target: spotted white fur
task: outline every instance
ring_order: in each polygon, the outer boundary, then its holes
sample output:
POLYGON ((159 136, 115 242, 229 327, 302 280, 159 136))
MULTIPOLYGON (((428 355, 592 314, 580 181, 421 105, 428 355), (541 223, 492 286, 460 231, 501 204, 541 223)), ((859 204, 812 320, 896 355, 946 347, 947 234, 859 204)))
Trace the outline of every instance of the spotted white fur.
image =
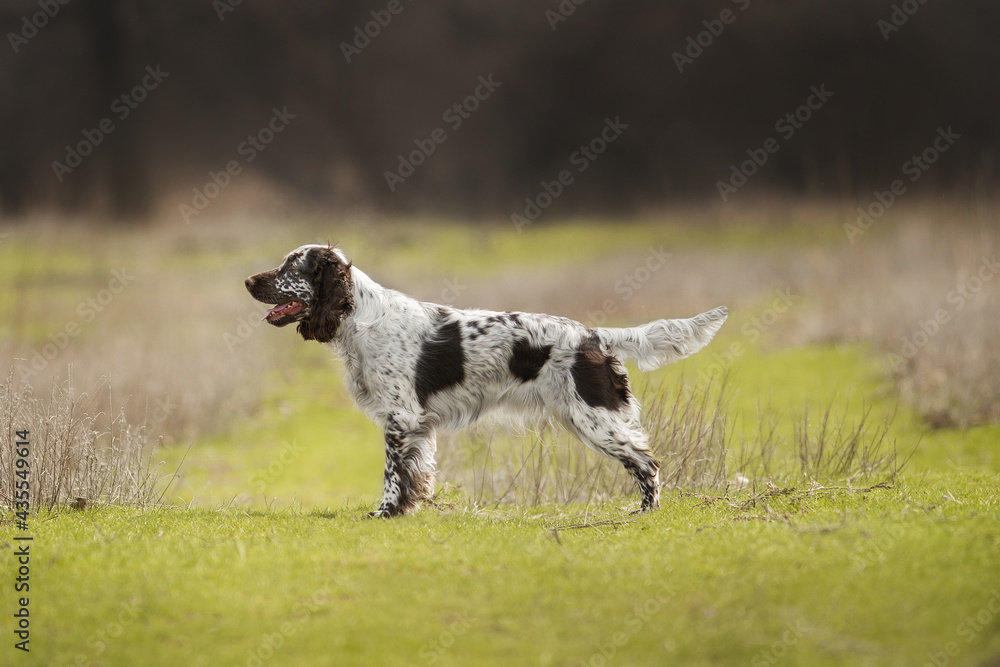
POLYGON ((328 340, 304 333, 305 338, 323 340, 344 361, 347 388, 354 401, 386 434, 386 461, 383 498, 373 516, 388 516, 413 511, 434 492, 436 432, 462 430, 488 418, 528 420, 550 418, 562 423, 588 446, 621 462, 640 486, 643 510, 655 509, 659 503, 658 463, 652 456, 639 417, 639 406, 630 390, 623 360, 634 357, 643 371, 687 357, 707 345, 724 322, 728 312, 723 306, 689 319, 663 319, 633 328, 589 328, 578 322, 550 315, 458 309, 419 301, 382 286, 349 262, 339 249, 307 244, 291 252, 279 268, 246 279, 252 296, 270 304, 295 299, 307 304, 294 320, 307 322, 327 307, 321 285, 321 265, 342 272, 342 293, 351 295, 349 306, 341 298, 335 331, 328 340))

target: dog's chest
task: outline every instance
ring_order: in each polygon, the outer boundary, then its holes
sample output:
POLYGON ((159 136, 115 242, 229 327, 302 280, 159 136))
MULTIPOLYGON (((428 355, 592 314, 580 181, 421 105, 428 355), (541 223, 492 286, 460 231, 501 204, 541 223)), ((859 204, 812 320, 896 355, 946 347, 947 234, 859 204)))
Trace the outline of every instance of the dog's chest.
POLYGON ((416 402, 412 371, 414 353, 404 341, 396 339, 391 345, 377 339, 382 336, 366 337, 347 336, 338 346, 339 356, 344 365, 346 386, 353 400, 363 410, 371 416, 393 408, 413 408, 416 402))

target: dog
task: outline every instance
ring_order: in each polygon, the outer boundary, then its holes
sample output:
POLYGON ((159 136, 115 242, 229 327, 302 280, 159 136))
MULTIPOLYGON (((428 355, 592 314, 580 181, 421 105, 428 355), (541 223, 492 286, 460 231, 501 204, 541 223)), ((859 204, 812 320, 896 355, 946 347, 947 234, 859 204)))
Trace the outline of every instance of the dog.
POLYGON ((278 267, 246 278, 245 287, 254 299, 270 306, 263 319, 277 328, 296 323, 301 338, 329 345, 337 352, 345 367, 347 389, 355 402, 385 433, 384 489, 379 507, 368 516, 389 517, 413 512, 434 493, 436 432, 462 430, 488 417, 553 418, 591 448, 620 462, 639 485, 642 512, 659 508, 659 463, 651 454, 623 361, 635 358, 641 370, 648 371, 694 354, 711 340, 727 318, 727 307, 719 307, 688 319, 662 319, 632 328, 591 328, 570 319, 542 314, 459 309, 420 301, 380 285, 349 261, 338 247, 305 244, 289 253, 278 267))

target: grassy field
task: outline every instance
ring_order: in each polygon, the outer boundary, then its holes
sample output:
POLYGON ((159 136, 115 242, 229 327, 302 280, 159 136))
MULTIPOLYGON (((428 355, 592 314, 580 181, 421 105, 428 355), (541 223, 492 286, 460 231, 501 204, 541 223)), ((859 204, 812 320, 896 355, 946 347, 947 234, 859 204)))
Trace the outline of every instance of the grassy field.
MULTIPOLYGON (((793 665, 989 665, 1000 661, 1000 425, 929 429, 924 403, 899 397, 900 377, 886 370, 887 334, 877 321, 830 326, 829 276, 851 274, 839 225, 708 225, 697 232, 668 220, 615 230, 587 223, 524 232, 421 224, 383 230, 358 226, 339 238, 356 260, 387 283, 428 299, 465 305, 546 310, 584 320, 635 321, 729 303, 734 311, 718 340, 689 361, 644 376, 631 369, 636 389, 651 404, 718 390, 725 375, 726 398, 713 416, 727 425, 721 476, 712 484, 688 482, 665 490, 660 512, 633 516, 638 494, 594 481, 616 471, 572 442, 531 433, 520 438, 486 433, 441 441, 439 497, 415 516, 385 522, 362 519, 381 492, 382 447, 379 434, 351 404, 340 382, 339 365, 321 346, 295 341, 293 333, 255 326, 254 305, 242 291, 242 276, 271 265, 286 249, 320 233, 305 223, 233 237, 223 227, 182 234, 147 229, 87 253, 87 238, 14 234, 0 246, 0 270, 18 289, 0 294, 0 341, 15 357, 29 360, 75 321, 80 330, 39 372, 26 378, 38 394, 72 362, 75 385, 107 392, 108 415, 119 407, 156 447, 164 502, 137 507, 92 498, 82 512, 60 500, 55 511, 30 515, 27 534, 6 513, 0 529, 3 635, 0 664, 77 665, 793 665), (799 446, 816 442, 825 412, 848 426, 863 423, 866 439, 885 429, 878 456, 897 456, 867 471, 801 470, 799 446), (512 468, 545 455, 561 467, 554 477, 585 492, 565 503, 558 493, 503 493, 512 468), (17 550, 30 533, 30 654, 15 650, 17 550), (77 307, 106 287, 115 268, 136 277, 90 322, 77 307), (672 259, 626 298, 612 287, 631 276, 662 243, 672 259), (760 467, 762 440, 771 446, 772 476, 760 467), (38 268, 53 255, 64 258, 57 272, 38 268)), ((903 327, 911 327, 939 304, 930 298, 903 327)), ((943 295, 955 279, 949 273, 931 293, 943 295)), ((517 484, 530 489, 533 466, 517 484)), ((45 420, 29 425, 40 439, 45 420)), ((877 288, 900 297, 892 283, 877 288)), ((11 428, 18 415, 0 415, 11 428)))
POLYGON ((948 664, 980 664, 1000 652, 997 614, 1000 580, 995 564, 998 537, 996 474, 926 477, 918 483, 864 493, 794 492, 748 503, 672 497, 655 516, 628 517, 613 509, 434 510, 394 523, 358 520, 362 507, 304 513, 257 510, 104 509, 39 521, 34 529, 32 664, 189 665, 318 664, 340 665, 679 664, 923 664, 932 655, 955 651, 948 664))

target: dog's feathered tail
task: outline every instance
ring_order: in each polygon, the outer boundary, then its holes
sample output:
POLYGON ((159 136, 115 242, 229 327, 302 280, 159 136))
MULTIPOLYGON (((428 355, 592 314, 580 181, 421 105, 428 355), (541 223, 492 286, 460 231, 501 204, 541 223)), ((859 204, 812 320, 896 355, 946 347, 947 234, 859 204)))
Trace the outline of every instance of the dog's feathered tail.
POLYGON ((697 352, 710 342, 727 318, 728 308, 722 306, 688 319, 661 319, 634 328, 598 328, 594 330, 599 338, 613 353, 623 357, 636 359, 640 370, 649 371, 685 358, 697 352))

